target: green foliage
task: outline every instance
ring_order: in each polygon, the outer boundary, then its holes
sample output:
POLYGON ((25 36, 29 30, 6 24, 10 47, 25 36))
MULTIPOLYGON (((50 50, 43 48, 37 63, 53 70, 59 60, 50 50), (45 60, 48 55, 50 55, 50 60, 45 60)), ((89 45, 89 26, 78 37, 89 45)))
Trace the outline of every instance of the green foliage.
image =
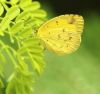
POLYGON ((31 93, 35 90, 33 88, 35 80, 36 75, 40 74, 43 70, 44 66, 43 52, 44 48, 43 47, 40 43, 40 41, 36 36, 36 31, 41 24, 45 21, 46 13, 45 11, 40 8, 40 3, 36 1, 28 0, 9 0, 11 1, 5 0, 0 0, 0 94, 33 94, 31 93))

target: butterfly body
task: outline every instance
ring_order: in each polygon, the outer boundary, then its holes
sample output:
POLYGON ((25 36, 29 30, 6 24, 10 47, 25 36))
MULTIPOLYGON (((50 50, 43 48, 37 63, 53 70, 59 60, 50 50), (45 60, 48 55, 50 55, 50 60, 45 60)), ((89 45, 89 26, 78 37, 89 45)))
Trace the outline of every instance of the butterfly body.
POLYGON ((54 18, 49 21, 48 21, 40 27, 37 34, 41 40, 43 40, 47 48, 58 54, 68 54, 73 52, 77 50, 81 42, 81 33, 82 35, 84 21, 82 16, 70 14, 71 15, 65 14, 67 15, 62 15, 54 18))

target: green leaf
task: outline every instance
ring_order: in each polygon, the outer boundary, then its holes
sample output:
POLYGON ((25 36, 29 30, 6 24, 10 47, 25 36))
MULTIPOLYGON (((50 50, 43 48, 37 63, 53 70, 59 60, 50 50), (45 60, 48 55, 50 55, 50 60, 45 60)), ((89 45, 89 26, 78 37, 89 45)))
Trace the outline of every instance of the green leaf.
POLYGON ((39 9, 35 11, 30 12, 32 13, 32 17, 43 18, 47 16, 47 14, 44 10, 40 9, 39 9))
POLYGON ((20 4, 20 6, 23 10, 28 11, 32 11, 36 10, 40 8, 40 3, 36 1, 35 1, 31 3, 31 1, 27 0, 25 3, 25 1, 20 4))
POLYGON ((7 0, 0 0, 0 2, 5 2, 7 0))
POLYGON ((28 47, 34 47, 38 45, 40 48, 39 42, 40 44, 40 40, 37 38, 33 38, 35 37, 31 38, 27 40, 23 41, 23 46, 28 47))
POLYGON ((20 1, 18 0, 11 0, 9 1, 13 4, 16 4, 20 1))
POLYGON ((34 79, 32 78, 34 78, 33 74, 29 72, 26 70, 22 70, 21 68, 17 68, 15 73, 14 74, 13 78, 9 81, 8 86, 6 90, 6 94, 15 94, 13 93, 18 94, 32 94, 33 93, 34 79))
POLYGON ((30 48, 29 51, 31 54, 38 54, 43 52, 43 47, 35 46, 34 48, 30 47, 28 48, 30 48))
POLYGON ((38 58, 38 54, 37 57, 35 54, 33 57, 33 63, 32 61, 33 66, 36 70, 38 73, 39 74, 41 74, 43 72, 44 66, 44 62, 43 58, 39 57, 38 58))
POLYGON ((25 20, 29 18, 30 16, 30 12, 27 11, 26 13, 25 11, 21 13, 17 16, 19 17, 16 17, 16 22, 21 20, 25 20))
POLYGON ((18 6, 13 6, 7 11, 6 16, 9 17, 10 20, 13 20, 17 15, 18 17, 18 15, 20 12, 20 10, 18 6))
POLYGON ((4 86, 4 85, 0 77, 0 89, 5 87, 4 86))
POLYGON ((16 23, 10 28, 10 33, 11 31, 13 37, 15 34, 20 32, 24 26, 24 22, 22 21, 20 21, 16 23))
MULTIPOLYGON (((2 54, 0 54, 0 60, 1 62, 5 62, 5 59, 4 56, 2 54)), ((1 52, 0 52, 1 53, 1 52)))
POLYGON ((1 29, 0 32, 1 36, 2 34, 3 33, 5 29, 7 29, 11 21, 10 22, 9 16, 5 16, 7 17, 4 17, 0 24, 1 29))
POLYGON ((20 1, 19 5, 23 7, 24 7, 32 3, 32 0, 27 0, 25 3, 25 0, 20 0, 20 1))
POLYGON ((42 25, 44 22, 45 20, 43 20, 43 18, 42 19, 39 19, 38 17, 33 19, 34 20, 33 27, 36 28, 35 30, 37 30, 41 24, 42 25), (37 28, 36 27, 37 27, 37 28))
POLYGON ((25 37, 29 38, 27 37, 32 36, 32 28, 30 27, 27 27, 23 28, 23 29, 19 34, 19 38, 22 39, 27 38, 25 37))
POLYGON ((20 13, 20 9, 16 6, 15 6, 13 7, 12 7, 8 10, 6 15, 1 22, 0 27, 1 27, 0 34, 2 35, 4 31, 4 30, 8 28, 10 23, 11 23, 11 19, 12 20, 20 13))
POLYGON ((1 3, 0 4, 0 16, 3 14, 4 10, 4 9, 1 3))
MULTIPOLYGON (((5 17, 0 17, 0 44, 1 49, 0 50, 0 76, 4 77, 3 81, 0 78, 0 88, 3 87, 3 83, 2 83, 4 80, 4 88, 5 94, 33 94, 34 89, 33 85, 34 86, 35 79, 37 74, 40 74, 44 68, 43 51, 43 45, 40 45, 40 41, 37 37, 35 32, 34 34, 34 31, 39 28, 37 27, 40 26, 42 22, 44 22, 46 14, 43 10, 40 10, 40 3, 35 1, 32 2, 32 0, 14 0, 6 1, 2 0, 3 6, 5 9, 5 11, 2 10, 1 12, 1 16, 3 12, 5 12, 3 16, 5 17), (5 35, 3 36, 1 36, 1 35, 5 35), (30 66, 31 64, 31 68, 30 66)), ((2 93, 2 90, 0 90, 0 94, 2 93)))

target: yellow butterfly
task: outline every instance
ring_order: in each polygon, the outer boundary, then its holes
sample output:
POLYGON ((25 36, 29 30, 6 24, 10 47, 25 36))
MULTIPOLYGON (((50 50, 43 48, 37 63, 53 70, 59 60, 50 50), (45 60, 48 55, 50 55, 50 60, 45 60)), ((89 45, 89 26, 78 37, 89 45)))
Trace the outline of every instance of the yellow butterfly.
POLYGON ((65 14, 67 15, 62 15, 54 18, 50 20, 45 23, 38 29, 37 36, 42 40, 43 40, 47 48, 60 55, 64 54, 68 54, 73 52, 77 50, 80 45, 81 41, 81 35, 83 31, 84 21, 83 17, 79 15, 69 14, 65 14))

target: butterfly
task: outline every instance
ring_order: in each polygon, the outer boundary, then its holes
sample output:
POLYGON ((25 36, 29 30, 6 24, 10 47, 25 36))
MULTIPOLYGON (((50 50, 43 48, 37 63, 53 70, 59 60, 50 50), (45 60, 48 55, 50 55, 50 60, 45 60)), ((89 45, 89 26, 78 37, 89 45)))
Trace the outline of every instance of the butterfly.
POLYGON ((37 36, 44 42, 47 49, 51 50, 57 54, 61 55, 68 54, 69 54, 75 51, 79 48, 81 41, 81 37, 83 30, 84 24, 84 20, 82 16, 74 14, 65 14, 67 15, 62 15, 54 18, 46 22, 38 29, 37 36))

